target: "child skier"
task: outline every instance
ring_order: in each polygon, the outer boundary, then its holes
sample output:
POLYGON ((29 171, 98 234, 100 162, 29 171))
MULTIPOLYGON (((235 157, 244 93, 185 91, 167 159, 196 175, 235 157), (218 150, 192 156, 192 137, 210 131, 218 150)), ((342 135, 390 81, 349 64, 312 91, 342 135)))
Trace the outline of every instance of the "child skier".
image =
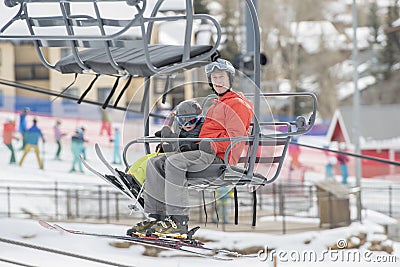
POLYGON ((7 119, 7 120, 3 125, 3 143, 7 146, 11 153, 9 164, 14 164, 16 163, 15 150, 14 152, 13 142, 12 144, 13 139, 16 139, 15 134, 15 121, 12 119, 7 119))
POLYGON ((109 140, 111 141, 109 142, 113 142, 113 164, 121 164, 122 162, 120 150, 120 144, 121 146, 120 139, 121 139, 120 135, 120 131, 118 127, 115 127, 114 130, 114 138, 109 140))
MULTIPOLYGON (((186 100, 177 105, 172 114, 174 121, 171 127, 169 126, 164 126, 161 130, 156 132, 154 136, 166 138, 196 138, 198 137, 203 124, 204 119, 201 115, 202 111, 201 107, 197 101, 191 100, 186 100), (171 130, 172 127, 175 131, 171 130)), ((171 142, 164 144, 160 144, 157 148, 160 152, 167 153, 182 152, 194 150, 198 150, 198 142, 182 140, 178 142, 171 142)), ((142 230, 148 228, 148 223, 156 222, 153 218, 157 220, 164 220, 165 214, 150 214, 150 220, 138 223, 127 231, 127 235, 141 234, 142 230)), ((148 160, 146 160, 140 164, 141 167, 136 166, 136 170, 132 170, 135 164, 133 164, 128 173, 135 175, 133 176, 143 184, 146 171, 145 168, 148 160)), ((156 156, 159 153, 155 153, 156 156)))
POLYGON ((42 139, 42 143, 45 144, 45 140, 41 130, 37 125, 37 120, 35 117, 33 120, 33 124, 25 133, 24 137, 26 141, 24 152, 20 160, 19 164, 21 167, 23 163, 25 158, 30 151, 30 150, 34 150, 38 163, 40 169, 44 168, 42 159, 40 157, 39 147, 38 145, 39 139, 42 139))
POLYGON ((73 155, 73 159, 72 166, 69 172, 74 172, 76 171, 75 166, 78 165, 79 170, 82 174, 84 172, 82 167, 82 163, 80 157, 82 154, 83 146, 84 138, 83 140, 82 130, 81 128, 77 128, 74 135, 72 136, 71 141, 71 150, 73 155))

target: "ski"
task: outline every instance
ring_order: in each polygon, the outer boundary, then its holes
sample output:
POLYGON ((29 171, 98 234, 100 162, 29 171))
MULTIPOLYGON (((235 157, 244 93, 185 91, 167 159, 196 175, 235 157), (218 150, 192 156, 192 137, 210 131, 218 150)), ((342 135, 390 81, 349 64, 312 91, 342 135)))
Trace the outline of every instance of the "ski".
POLYGON ((112 179, 111 179, 110 175, 104 175, 95 169, 85 160, 81 156, 81 160, 86 169, 87 169, 91 172, 105 181, 120 191, 130 199, 132 199, 131 195, 125 191, 121 184, 119 184, 116 180, 112 179))
POLYGON ((229 256, 242 257, 248 255, 242 255, 236 252, 225 250, 213 249, 205 247, 201 242, 194 240, 186 240, 170 238, 152 237, 142 236, 144 237, 132 236, 112 235, 87 232, 68 229, 56 224, 51 224, 47 222, 43 221, 39 221, 39 224, 43 227, 50 230, 72 234, 76 235, 89 236, 112 239, 121 240, 137 244, 150 246, 164 249, 175 250, 194 255, 202 257, 210 258, 218 260, 222 260, 227 261, 232 260, 232 258, 225 258, 217 255, 221 254, 225 256, 229 256))
POLYGON ((122 172, 118 170, 113 168, 107 161, 102 153, 98 144, 95 144, 96 153, 101 161, 114 175, 105 175, 99 172, 94 168, 86 161, 81 157, 81 160, 84 166, 91 172, 113 186, 115 188, 122 192, 123 194, 134 201, 134 203, 130 205, 130 209, 143 211, 144 203, 144 199, 140 196, 142 188, 139 182, 137 182, 135 178, 122 172))
POLYGON ((49 230, 57 230, 57 228, 47 222, 40 220, 39 219, 39 224, 43 227, 49 230))
POLYGON ((135 199, 139 197, 138 195, 142 190, 142 186, 133 176, 131 180, 132 181, 126 181, 128 180, 124 177, 124 173, 123 173, 116 169, 114 169, 112 165, 107 161, 102 152, 99 145, 96 142, 95 147, 95 151, 98 157, 103 163, 113 174, 116 179, 122 184, 123 188, 131 194, 133 199, 135 199))

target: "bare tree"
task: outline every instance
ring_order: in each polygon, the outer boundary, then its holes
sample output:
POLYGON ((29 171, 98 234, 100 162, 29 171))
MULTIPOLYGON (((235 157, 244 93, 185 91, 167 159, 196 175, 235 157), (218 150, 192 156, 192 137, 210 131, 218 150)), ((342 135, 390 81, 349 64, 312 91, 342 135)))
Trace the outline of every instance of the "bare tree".
MULTIPOLYGON (((262 27, 262 39, 264 43, 261 47, 265 47, 271 63, 268 67, 269 74, 264 75, 263 78, 270 80, 275 80, 288 79, 290 82, 290 88, 293 93, 299 90, 298 86, 300 77, 307 74, 308 66, 304 66, 303 61, 306 56, 299 42, 300 33, 299 30, 299 22, 304 21, 318 21, 323 19, 322 11, 324 6, 324 1, 316 0, 301 0, 303 1, 292 0, 276 1, 273 0, 269 1, 262 1, 259 8, 260 20, 262 27), (271 42, 273 38, 274 43, 271 42)), ((295 103, 291 102, 288 106, 287 111, 287 115, 294 116, 295 103)))

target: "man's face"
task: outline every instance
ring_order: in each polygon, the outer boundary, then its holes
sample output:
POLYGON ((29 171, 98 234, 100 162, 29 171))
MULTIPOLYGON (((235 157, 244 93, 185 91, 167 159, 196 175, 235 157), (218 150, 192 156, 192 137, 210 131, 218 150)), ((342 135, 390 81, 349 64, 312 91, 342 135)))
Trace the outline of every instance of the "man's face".
POLYGON ((218 71, 211 73, 211 82, 213 85, 213 87, 218 94, 221 94, 227 91, 230 87, 230 82, 228 73, 225 71, 218 71))

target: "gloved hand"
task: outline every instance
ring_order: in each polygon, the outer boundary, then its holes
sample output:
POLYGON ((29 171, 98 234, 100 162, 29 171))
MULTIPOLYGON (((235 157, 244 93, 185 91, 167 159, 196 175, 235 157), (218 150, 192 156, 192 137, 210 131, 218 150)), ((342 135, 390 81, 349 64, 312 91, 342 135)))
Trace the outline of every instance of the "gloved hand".
POLYGON ((164 153, 163 144, 161 143, 157 145, 155 151, 155 152, 160 153, 164 153))
POLYGON ((199 145, 193 142, 189 143, 181 144, 179 147, 179 151, 182 152, 197 150, 199 150, 199 145))
POLYGON ((156 150, 155 151, 159 153, 163 153, 170 152, 174 151, 173 146, 171 144, 167 143, 161 143, 156 146, 156 150))
POLYGON ((157 131, 153 134, 157 137, 161 137, 161 130, 157 131))
POLYGON ((175 138, 179 136, 177 134, 172 132, 172 131, 169 126, 164 126, 162 129, 156 132, 155 131, 155 135, 156 137, 171 138, 175 138))
POLYGON ((213 145, 212 141, 211 141, 204 140, 199 143, 199 150, 203 151, 210 154, 216 154, 215 149, 214 151, 215 146, 213 145))

